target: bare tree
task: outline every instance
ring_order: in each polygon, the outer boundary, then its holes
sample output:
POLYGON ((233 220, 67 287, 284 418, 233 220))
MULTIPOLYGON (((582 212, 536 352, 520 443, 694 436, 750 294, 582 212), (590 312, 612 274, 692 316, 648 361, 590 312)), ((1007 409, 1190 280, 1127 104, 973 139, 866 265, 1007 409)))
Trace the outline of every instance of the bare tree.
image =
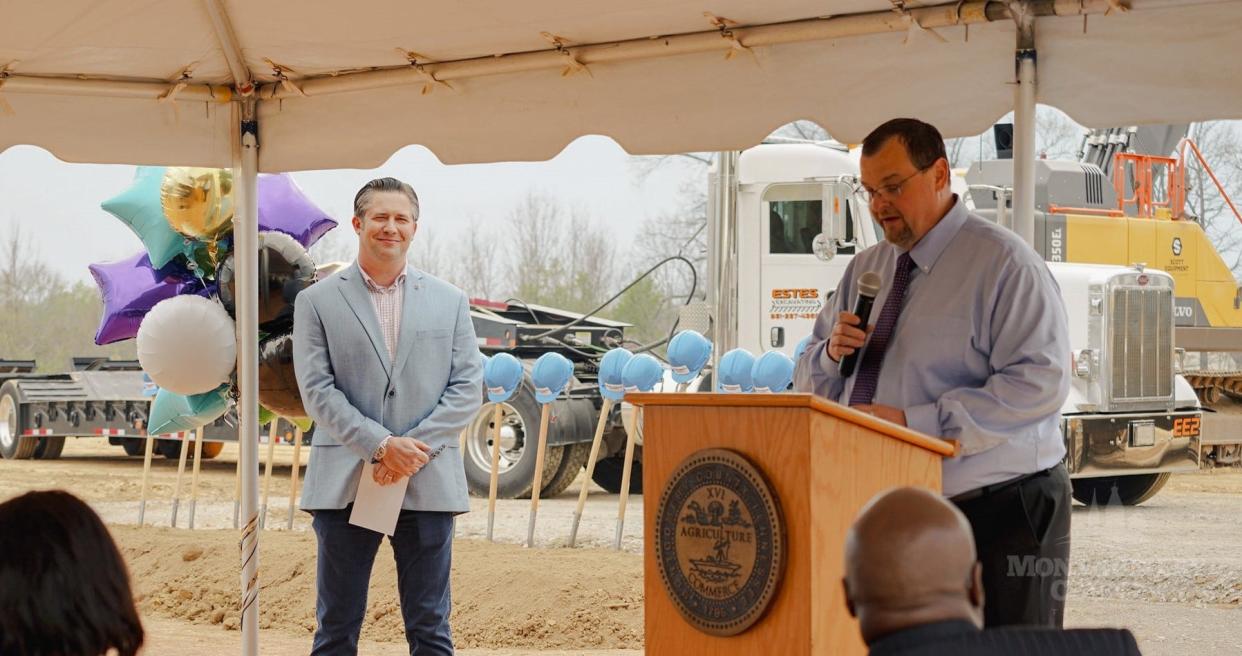
POLYGON ((601 229, 583 208, 577 207, 572 210, 567 226, 566 243, 568 247, 566 271, 566 278, 562 283, 567 290, 561 294, 566 300, 566 307, 578 310, 589 310, 597 307, 618 291, 620 284, 619 278, 621 273, 618 266, 617 245, 606 231, 601 229))
POLYGON ((525 302, 543 304, 580 312, 591 310, 601 305, 618 289, 620 270, 618 266, 617 245, 605 230, 600 229, 583 207, 566 209, 554 200, 540 193, 531 193, 508 216, 508 269, 512 295, 525 302))
POLYGON ((458 278, 456 269, 457 257, 456 252, 449 252, 444 248, 445 238, 431 226, 420 225, 407 254, 407 261, 416 268, 420 270, 450 282, 455 282, 458 278))
POLYGON ((713 153, 707 152, 693 152, 669 155, 651 156, 637 156, 631 157, 630 167, 633 174, 633 180, 635 184, 640 184, 656 173, 665 173, 688 170, 693 173, 706 172, 713 160, 713 153))
POLYGON ((503 293, 501 287, 502 283, 501 278, 505 264, 504 259, 503 234, 496 230, 483 228, 482 221, 475 217, 470 222, 462 239, 458 241, 462 248, 462 252, 458 254, 457 284, 472 297, 490 299, 496 298, 503 293))
POLYGON ((1084 129, 1056 107, 1039 105, 1036 110, 1036 147, 1037 157, 1056 160, 1077 160, 1077 153, 1084 129))
MULTIPOLYGON (((1048 159, 1077 159, 1077 152, 1084 129, 1055 107, 1040 105, 1036 109, 1035 146, 1036 156, 1048 159)), ((994 130, 990 128, 977 136, 946 139, 946 155, 951 168, 967 168, 975 161, 996 158, 994 130)), ((1013 119, 1011 114, 1001 119, 1001 123, 1011 123, 1013 119)))
POLYGON ((136 357, 133 340, 104 347, 97 347, 92 341, 103 311, 98 292, 85 282, 69 285, 39 258, 38 251, 31 242, 23 237, 18 229, 12 229, 0 246, 0 358, 36 360, 40 371, 63 371, 68 367, 72 356, 120 357, 130 359, 136 357))
POLYGON ((635 241, 635 266, 645 269, 670 256, 679 255, 691 261, 694 270, 682 264, 670 263, 654 273, 659 287, 671 297, 683 299, 692 292, 696 298, 705 297, 705 273, 707 254, 707 202, 705 184, 686 183, 682 190, 680 207, 676 210, 645 221, 635 241))
POLYGON ((348 220, 341 223, 320 238, 309 250, 312 260, 318 265, 334 262, 351 262, 356 259, 358 246, 358 239, 352 228, 352 224, 348 220))
POLYGON ((19 225, 14 220, 3 244, 3 259, 0 263, 0 304, 7 306, 19 303, 37 305, 43 302, 52 294, 64 287, 64 280, 38 258, 38 252, 31 240, 23 237, 19 225))
POLYGON ((780 127, 770 136, 814 142, 825 141, 830 139, 828 132, 816 123, 808 120, 798 120, 780 127))
MULTIPOLYGON (((1242 278, 1242 225, 1209 175, 1187 149, 1187 212, 1197 217, 1205 232, 1236 277, 1242 278)), ((1194 139, 1211 170, 1225 190, 1235 207, 1240 207, 1242 193, 1242 128, 1237 121, 1216 121, 1196 124, 1194 128, 1194 139)))
POLYGON ((566 270, 562 259, 565 243, 561 210, 551 198, 539 192, 530 192, 519 205, 511 210, 507 217, 508 243, 511 249, 508 264, 509 278, 512 282, 511 293, 528 302, 532 302, 549 297, 566 270))

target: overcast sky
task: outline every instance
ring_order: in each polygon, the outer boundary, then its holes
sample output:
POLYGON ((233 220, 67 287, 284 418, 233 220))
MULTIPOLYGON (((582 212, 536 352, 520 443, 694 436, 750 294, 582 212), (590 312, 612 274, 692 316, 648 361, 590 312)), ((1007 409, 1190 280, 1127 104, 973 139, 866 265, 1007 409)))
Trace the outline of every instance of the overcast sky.
MULTIPOLYGON (((430 151, 418 146, 404 147, 379 169, 294 172, 300 187, 328 214, 347 226, 353 197, 359 187, 374 176, 390 175, 409 181, 419 193, 421 209, 419 236, 435 233, 437 243, 446 243, 476 216, 485 226, 492 221, 499 229, 508 212, 532 192, 542 193, 567 207, 583 208, 599 227, 614 234, 621 251, 626 250, 644 219, 676 210, 685 184, 707 185, 703 169, 667 165, 646 176, 637 175, 636 160, 608 137, 584 136, 573 142, 560 155, 546 162, 478 164, 448 166, 440 163, 430 151)), ((16 227, 37 256, 70 281, 89 281, 88 264, 125 258, 142 250, 142 243, 125 225, 99 208, 101 202, 122 192, 133 182, 134 166, 66 164, 40 148, 19 146, 0 153, 0 239, 6 239, 16 227)), ((1078 147, 1080 128, 1054 109, 1052 113, 1066 121, 1066 153, 1078 147)), ((963 167, 976 157, 974 141, 963 151, 963 167)), ((982 155, 991 158, 990 145, 982 155)), ((1237 132, 1239 123, 1230 123, 1237 132)))
MULTIPOLYGON (((294 173, 299 185, 327 214, 347 225, 353 197, 360 185, 375 176, 390 175, 409 181, 420 195, 420 235, 432 231, 447 238, 474 216, 499 226, 509 210, 532 191, 541 192, 569 206, 584 207, 602 228, 613 232, 621 243, 629 244, 643 219, 676 209, 684 181, 707 182, 683 167, 666 167, 643 179, 635 174, 632 158, 610 138, 589 136, 578 139, 551 161, 531 163, 506 163, 448 166, 440 163, 430 151, 418 146, 403 148, 377 170, 351 169, 294 173)), ((90 280, 87 264, 125 258, 141 250, 143 245, 125 225, 99 208, 101 202, 122 192, 132 183, 135 166, 66 164, 40 148, 19 146, 0 153, 0 237, 6 238, 16 227, 38 256, 69 280, 90 280)))

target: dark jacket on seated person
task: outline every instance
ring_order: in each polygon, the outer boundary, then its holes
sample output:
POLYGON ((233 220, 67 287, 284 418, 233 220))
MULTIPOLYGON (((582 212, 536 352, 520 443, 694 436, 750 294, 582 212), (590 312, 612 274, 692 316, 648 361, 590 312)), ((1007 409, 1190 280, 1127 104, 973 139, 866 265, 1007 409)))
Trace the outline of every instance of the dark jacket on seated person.
POLYGON ((923 625, 895 632, 874 641, 870 647, 870 656, 1072 656, 1139 656, 1140 652, 1133 635, 1126 629, 1078 629, 1064 630, 1010 627, 981 630, 970 622, 954 620, 923 625))

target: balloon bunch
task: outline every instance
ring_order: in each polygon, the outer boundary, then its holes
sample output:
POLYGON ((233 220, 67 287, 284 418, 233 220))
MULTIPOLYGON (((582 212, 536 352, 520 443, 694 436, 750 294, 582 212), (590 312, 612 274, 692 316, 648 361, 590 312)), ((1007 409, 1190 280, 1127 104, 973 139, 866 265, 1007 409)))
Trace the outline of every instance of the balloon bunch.
MULTIPOLYGON (((158 389, 149 414, 148 434, 190 430, 209 423, 226 412, 236 356, 234 317, 235 279, 232 246, 234 206, 232 171, 192 167, 139 167, 132 186, 101 206, 135 232, 146 249, 122 261, 89 265, 99 289, 105 309, 94 341, 100 346, 136 337, 139 362, 158 389)), ((258 225, 260 232, 259 274, 260 390, 261 414, 298 418, 306 416, 292 370, 293 297, 316 279, 316 266, 306 250, 337 224, 307 198, 288 174, 260 175, 257 182, 258 225)))

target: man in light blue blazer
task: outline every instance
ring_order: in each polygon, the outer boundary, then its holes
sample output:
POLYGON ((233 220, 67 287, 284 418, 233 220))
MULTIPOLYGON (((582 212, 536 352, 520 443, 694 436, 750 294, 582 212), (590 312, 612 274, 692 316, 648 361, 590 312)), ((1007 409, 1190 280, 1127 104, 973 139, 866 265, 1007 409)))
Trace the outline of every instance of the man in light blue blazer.
POLYGON ((375 483, 405 486, 404 502, 391 544, 397 568, 400 601, 411 654, 452 654, 449 581, 454 515, 470 509, 458 435, 480 408, 482 369, 466 296, 458 288, 406 265, 406 254, 417 229, 418 199, 410 185, 393 178, 380 178, 365 185, 355 197, 353 226, 359 237, 358 262, 308 287, 295 299, 294 364, 304 405, 316 428, 300 507, 311 512, 318 543, 317 586, 317 627, 311 654, 356 654, 373 562, 383 535, 348 523, 365 461, 372 462, 375 483))

